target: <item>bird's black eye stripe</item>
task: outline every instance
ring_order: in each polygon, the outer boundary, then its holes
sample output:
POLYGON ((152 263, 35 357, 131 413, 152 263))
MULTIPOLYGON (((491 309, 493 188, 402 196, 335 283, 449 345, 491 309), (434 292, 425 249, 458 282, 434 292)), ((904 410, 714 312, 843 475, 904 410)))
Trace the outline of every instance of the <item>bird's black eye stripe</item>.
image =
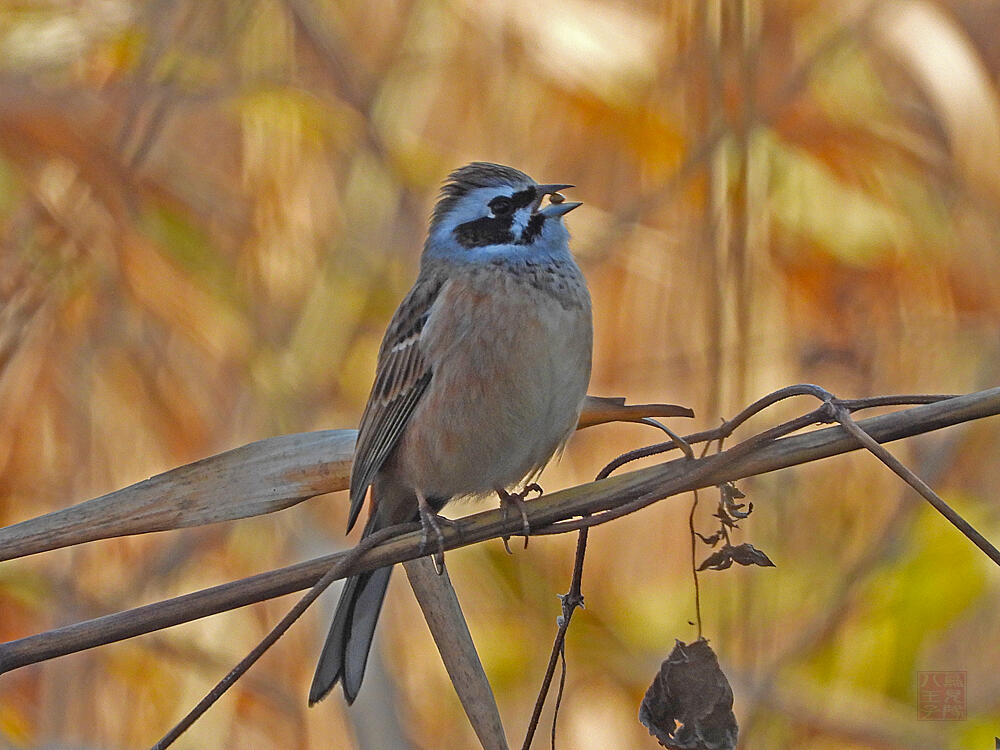
POLYGON ((535 189, 532 187, 517 192, 512 195, 511 198, 512 203, 518 208, 523 208, 533 203, 537 196, 535 189))
POLYGON ((499 195, 492 198, 488 203, 491 214, 465 223, 455 228, 453 234, 457 242, 467 249, 491 245, 516 244, 529 244, 540 232, 545 217, 537 214, 531 218, 520 240, 516 240, 512 231, 513 216, 516 211, 532 205, 539 196, 533 186, 516 192, 509 196, 499 195))
POLYGON ((499 217, 510 215, 516 210, 530 205, 536 200, 537 196, 535 189, 532 186, 523 190, 515 192, 512 196, 498 196, 492 199, 488 204, 494 216, 499 217))
POLYGON ((511 244, 514 240, 514 236, 510 229, 510 220, 502 221, 497 218, 482 217, 455 227, 453 234, 457 242, 468 249, 479 247, 494 245, 511 244))

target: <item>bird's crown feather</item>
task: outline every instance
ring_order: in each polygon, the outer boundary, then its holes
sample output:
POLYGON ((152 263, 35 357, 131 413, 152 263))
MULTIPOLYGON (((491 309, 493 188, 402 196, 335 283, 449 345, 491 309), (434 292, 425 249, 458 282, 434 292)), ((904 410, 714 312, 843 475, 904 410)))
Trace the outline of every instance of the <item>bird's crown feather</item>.
POLYGON ((525 186, 534 184, 534 180, 523 172, 511 167, 488 162, 472 162, 453 171, 443 185, 431 220, 435 222, 440 221, 454 207, 456 203, 472 189, 486 187, 513 186, 525 186))

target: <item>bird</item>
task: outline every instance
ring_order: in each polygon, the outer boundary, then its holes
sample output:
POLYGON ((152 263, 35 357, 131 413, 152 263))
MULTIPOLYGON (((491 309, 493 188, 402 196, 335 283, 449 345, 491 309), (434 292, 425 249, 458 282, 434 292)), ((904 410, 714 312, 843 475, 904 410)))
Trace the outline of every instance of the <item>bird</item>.
MULTIPOLYGON (((354 527, 371 486, 370 512, 362 537, 395 524, 421 521, 425 546, 432 535, 442 540, 439 511, 452 499, 499 496, 502 507, 518 510, 528 531, 523 502, 530 486, 516 493, 521 483, 533 479, 564 446, 577 424, 590 379, 593 335, 591 300, 586 281, 571 253, 563 217, 582 203, 566 201, 560 192, 574 185, 540 184, 514 167, 475 161, 452 172, 445 181, 432 214, 416 280, 391 319, 379 349, 373 386, 361 419, 350 478, 348 532, 354 527)), ((352 704, 360 689, 376 625, 391 572, 391 566, 357 574, 346 581, 310 688, 309 705, 317 703, 341 681, 346 702, 352 704)))

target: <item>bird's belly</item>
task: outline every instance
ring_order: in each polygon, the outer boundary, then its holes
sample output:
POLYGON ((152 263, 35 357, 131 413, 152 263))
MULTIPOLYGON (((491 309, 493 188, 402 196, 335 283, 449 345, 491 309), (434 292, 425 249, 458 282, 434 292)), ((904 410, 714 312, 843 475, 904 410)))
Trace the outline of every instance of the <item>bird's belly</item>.
POLYGON ((524 299, 524 292, 516 287, 486 304, 468 289, 451 305, 461 323, 449 328, 453 338, 444 340, 428 391, 421 400, 397 448, 394 462, 416 489, 428 497, 446 498, 485 493, 514 485, 546 463, 574 429, 590 376, 591 328, 589 307, 568 309, 548 297, 524 299))

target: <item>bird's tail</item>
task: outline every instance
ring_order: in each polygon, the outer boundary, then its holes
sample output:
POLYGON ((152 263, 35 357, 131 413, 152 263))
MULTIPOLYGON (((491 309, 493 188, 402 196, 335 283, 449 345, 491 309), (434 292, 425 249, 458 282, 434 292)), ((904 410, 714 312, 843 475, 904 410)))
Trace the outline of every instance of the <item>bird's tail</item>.
MULTIPOLYGON (((341 595, 328 636, 321 653, 309 694, 309 705, 313 705, 328 694, 338 681, 342 682, 344 693, 348 704, 353 703, 361 685, 377 621, 392 570, 390 566, 359 574, 348 579, 341 595)), ((365 527, 362 538, 376 529, 374 512, 365 527)))

